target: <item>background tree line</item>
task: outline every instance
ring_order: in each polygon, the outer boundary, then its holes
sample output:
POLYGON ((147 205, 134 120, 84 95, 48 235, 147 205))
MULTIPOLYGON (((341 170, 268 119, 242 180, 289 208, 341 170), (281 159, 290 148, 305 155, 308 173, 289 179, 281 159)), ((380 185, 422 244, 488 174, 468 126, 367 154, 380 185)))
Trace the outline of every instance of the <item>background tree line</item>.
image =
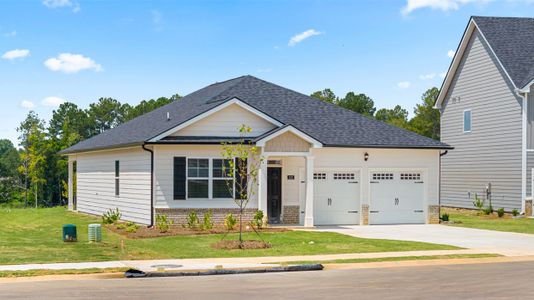
MULTIPOLYGON (((31 110, 17 129, 20 135, 18 149, 7 139, 0 140, 0 205, 19 206, 49 206, 66 204, 67 194, 67 158, 57 154, 61 150, 67 148, 83 140, 108 130, 143 114, 174 101, 178 101, 181 97, 177 94, 172 96, 142 101, 137 105, 124 104, 113 98, 101 98, 84 109, 71 102, 62 103, 53 113, 48 123, 31 110)), ((331 89, 326 89, 312 93, 312 97, 328 102, 393 125, 410 130, 434 139, 439 139, 439 111, 432 108, 439 92, 435 87, 426 91, 421 98, 421 102, 415 106, 412 119, 408 119, 408 111, 398 105, 391 109, 383 108, 377 110, 372 99, 366 95, 349 92, 342 98, 335 95, 331 89)))
POLYGON ((19 149, 16 148, 10 140, 4 139, 0 140, 0 205, 19 206, 49 206, 66 204, 67 194, 67 157, 57 155, 59 151, 130 120, 138 116, 174 101, 178 101, 182 97, 177 94, 170 97, 161 97, 156 99, 144 100, 135 106, 124 104, 113 98, 101 98, 84 110, 72 102, 65 102, 53 111, 51 119, 47 123, 31 110, 17 129, 19 133, 19 149))
POLYGON ((384 108, 377 110, 372 99, 364 94, 357 94, 353 92, 349 92, 342 98, 336 96, 332 90, 327 88, 321 91, 317 91, 311 94, 312 97, 328 102, 359 113, 368 117, 376 119, 405 129, 410 130, 433 139, 439 140, 440 128, 440 116, 439 111, 433 108, 435 102, 439 93, 438 88, 434 87, 427 90, 421 97, 421 103, 417 104, 414 109, 412 118, 408 119, 409 114, 407 110, 398 105, 391 109, 384 108))

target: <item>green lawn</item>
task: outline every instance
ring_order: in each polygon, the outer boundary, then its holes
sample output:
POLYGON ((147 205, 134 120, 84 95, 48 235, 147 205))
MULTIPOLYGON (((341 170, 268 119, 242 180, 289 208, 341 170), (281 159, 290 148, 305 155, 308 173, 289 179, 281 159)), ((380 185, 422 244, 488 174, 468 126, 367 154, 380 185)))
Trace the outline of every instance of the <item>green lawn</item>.
MULTIPOLYGON (((210 248, 211 244, 221 239, 221 235, 176 236, 145 239, 129 239, 104 229, 103 235, 104 243, 87 243, 87 224, 100 222, 100 218, 68 212, 62 207, 41 209, 0 209, 0 217, 2 224, 0 228, 0 264, 95 261, 103 261, 129 259, 199 258, 219 257, 275 256, 373 252, 459 249, 453 246, 403 241, 379 240, 356 238, 334 233, 295 231, 262 234, 263 238, 272 244, 272 249, 246 250, 223 250, 210 248), (65 243, 61 241, 62 224, 72 223, 78 225, 78 243, 65 243), (124 249, 120 246, 124 241, 124 249)), ((245 234, 246 238, 257 239, 256 234, 245 234)), ((236 234, 227 237, 236 239, 236 234)))
POLYGON ((498 218, 496 213, 490 216, 482 215, 477 211, 473 210, 466 210, 450 208, 442 208, 441 213, 449 213, 450 219, 448 220, 455 222, 460 222, 462 223, 452 224, 450 226, 466 227, 491 230, 512 232, 534 234, 534 219, 530 218, 512 218, 509 214, 502 218, 498 218))
POLYGON ((427 260, 446 259, 462 259, 477 258, 498 257, 502 256, 498 254, 486 254, 482 253, 480 254, 460 254, 440 255, 418 256, 406 256, 394 257, 372 258, 364 258, 346 259, 310 261, 300 261, 280 262, 279 264, 291 265, 306 264, 333 264, 356 263, 386 262, 395 261, 427 260))

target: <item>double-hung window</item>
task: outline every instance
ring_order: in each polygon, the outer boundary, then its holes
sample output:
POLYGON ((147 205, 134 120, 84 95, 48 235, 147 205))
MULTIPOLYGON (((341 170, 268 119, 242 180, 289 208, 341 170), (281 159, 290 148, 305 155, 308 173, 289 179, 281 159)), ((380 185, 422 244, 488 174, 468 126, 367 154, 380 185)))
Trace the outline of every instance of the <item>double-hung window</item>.
POLYGON ((230 160, 226 159, 213 159, 212 178, 213 176, 213 189, 212 198, 233 198, 234 183, 234 179, 230 175, 230 160))
POLYGON ((120 162, 121 161, 117 160, 115 162, 115 196, 119 196, 120 192, 120 162))
POLYGON ((208 198, 209 192, 209 159, 188 158, 187 173, 187 184, 188 198, 208 198))
POLYGON ((226 199, 234 197, 234 178, 230 176, 230 169, 231 165, 230 160, 215 158, 187 158, 187 198, 190 199, 198 198, 205 199, 226 199))

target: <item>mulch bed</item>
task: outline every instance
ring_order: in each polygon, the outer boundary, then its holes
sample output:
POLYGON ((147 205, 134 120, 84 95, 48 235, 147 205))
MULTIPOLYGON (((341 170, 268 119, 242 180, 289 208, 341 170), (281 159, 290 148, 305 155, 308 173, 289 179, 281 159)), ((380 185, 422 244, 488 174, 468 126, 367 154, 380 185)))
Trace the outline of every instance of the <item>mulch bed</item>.
MULTIPOLYGON (((169 230, 163 233, 155 227, 149 228, 145 226, 139 226, 136 232, 128 232, 124 229, 117 229, 115 225, 111 224, 109 225, 105 225, 105 227, 114 232, 122 235, 128 238, 136 239, 160 237, 172 236, 189 235, 221 234, 229 233, 224 227, 215 227, 210 230, 193 229, 181 226, 182 225, 175 225, 171 226, 169 230)), ((283 232, 291 230, 286 228, 270 227, 265 227, 256 231, 263 233, 268 232, 283 232)), ((243 232, 254 232, 252 228, 247 229, 244 225, 243 232)), ((237 226, 235 230, 230 231, 230 233, 238 233, 239 231, 237 226)))
POLYGON ((270 243, 257 240, 246 240, 241 243, 237 240, 223 240, 216 243, 212 244, 212 248, 219 249, 229 250, 234 249, 265 249, 273 247, 270 243))

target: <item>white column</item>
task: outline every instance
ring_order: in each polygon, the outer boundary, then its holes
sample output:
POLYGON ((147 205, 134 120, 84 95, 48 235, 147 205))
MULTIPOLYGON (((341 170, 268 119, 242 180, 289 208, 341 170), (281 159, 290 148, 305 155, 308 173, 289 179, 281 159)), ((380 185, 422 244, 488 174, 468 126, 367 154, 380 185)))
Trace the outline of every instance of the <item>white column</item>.
POLYGON ((74 176, 73 167, 73 161, 70 157, 68 160, 68 210, 73 210, 73 174, 74 176))
POLYGON ((306 156, 306 179, 305 208, 305 212, 304 227, 313 227, 314 225, 313 213, 314 213, 313 209, 314 189, 313 183, 314 161, 314 156, 306 156))
POLYGON ((264 215, 264 221, 268 220, 267 211, 267 158, 264 158, 260 164, 259 174, 258 183, 259 181, 258 192, 258 208, 263 211, 264 215))

